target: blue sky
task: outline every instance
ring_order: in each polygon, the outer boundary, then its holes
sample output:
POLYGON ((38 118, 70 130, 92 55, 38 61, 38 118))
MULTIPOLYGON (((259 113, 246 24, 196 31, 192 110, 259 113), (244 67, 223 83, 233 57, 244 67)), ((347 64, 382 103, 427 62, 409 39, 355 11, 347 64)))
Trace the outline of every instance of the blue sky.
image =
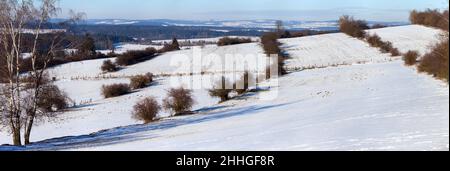
POLYGON ((86 12, 88 19, 183 19, 206 20, 214 19, 218 20, 237 19, 271 19, 294 20, 336 20, 340 15, 347 14, 368 20, 387 21, 406 21, 408 18, 408 11, 414 9, 437 8, 444 8, 448 7, 448 0, 60 0, 59 5, 62 9, 60 17, 65 17, 69 8, 78 12, 86 12))

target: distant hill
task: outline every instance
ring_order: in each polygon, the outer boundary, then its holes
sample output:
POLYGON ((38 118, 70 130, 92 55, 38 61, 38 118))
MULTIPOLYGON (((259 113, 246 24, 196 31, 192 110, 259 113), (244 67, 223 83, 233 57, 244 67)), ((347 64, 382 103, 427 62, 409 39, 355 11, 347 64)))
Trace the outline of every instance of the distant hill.
MULTIPOLYGON (((180 20, 162 19, 140 20, 114 19, 88 19, 83 22, 82 25, 125 25, 148 26, 187 26, 210 27, 223 27, 264 29, 274 29, 276 20, 213 20, 204 21, 196 20, 180 20)), ((338 21, 296 21, 291 20, 287 21, 282 21, 286 29, 295 30, 301 30, 308 29, 326 31, 333 30, 337 30, 338 21)), ((389 26, 394 26, 409 24, 405 22, 386 22, 372 21, 368 24, 381 24, 389 26)), ((62 19, 55 19, 52 21, 59 21, 62 19)))

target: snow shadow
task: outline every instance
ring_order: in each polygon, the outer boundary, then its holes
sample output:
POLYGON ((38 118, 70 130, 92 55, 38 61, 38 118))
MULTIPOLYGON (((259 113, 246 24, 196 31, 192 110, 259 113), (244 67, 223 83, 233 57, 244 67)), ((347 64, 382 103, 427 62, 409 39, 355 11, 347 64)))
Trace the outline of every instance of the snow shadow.
POLYGON ((197 110, 198 114, 189 116, 175 118, 144 125, 133 125, 105 130, 94 133, 88 135, 72 136, 50 139, 34 143, 31 145, 23 147, 5 146, 0 146, 0 151, 4 150, 13 151, 38 151, 71 150, 82 148, 104 146, 131 142, 145 140, 149 140, 162 136, 151 132, 154 131, 160 131, 186 125, 195 124, 216 120, 217 120, 245 115, 257 114, 256 113, 273 108, 276 108, 291 105, 298 102, 292 102, 294 103, 289 103, 270 105, 256 105, 237 108, 227 109, 230 106, 218 106, 209 108, 205 108, 197 110))

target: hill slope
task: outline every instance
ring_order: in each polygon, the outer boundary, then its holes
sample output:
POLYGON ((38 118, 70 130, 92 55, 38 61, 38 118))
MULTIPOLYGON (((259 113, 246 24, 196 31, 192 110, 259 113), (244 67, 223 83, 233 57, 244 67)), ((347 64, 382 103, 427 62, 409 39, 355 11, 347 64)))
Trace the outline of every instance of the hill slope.
MULTIPOLYGON (((205 80, 205 85, 211 84, 201 77, 185 76, 183 81, 174 83, 171 77, 162 77, 157 79, 157 84, 128 95, 111 99, 103 99, 100 95, 99 87, 104 84, 130 81, 122 76, 150 72, 159 72, 164 73, 173 71, 169 65, 172 54, 191 54, 190 50, 169 53, 146 62, 131 66, 117 73, 120 78, 114 79, 100 78, 98 71, 100 61, 88 61, 81 63, 73 63, 60 66, 61 72, 53 72, 61 79, 56 83, 69 94, 77 103, 83 101, 87 103, 60 116, 58 122, 47 123, 36 126, 33 132, 32 141, 42 141, 25 148, 14 148, 0 145, 0 150, 448 150, 449 120, 449 89, 447 85, 426 75, 419 74, 412 68, 405 67, 398 58, 390 58, 363 42, 341 34, 325 35, 281 40, 293 59, 288 63, 289 67, 303 67, 311 65, 330 66, 337 64, 348 64, 343 66, 314 69, 291 73, 279 79, 279 87, 262 83, 261 87, 270 90, 257 93, 251 93, 222 104, 216 104, 219 100, 208 97, 207 86, 194 90, 196 115, 171 118, 147 125, 138 125, 130 116, 132 106, 138 100, 147 96, 156 96, 160 102, 168 88, 175 87, 193 80, 205 80), (86 79, 70 79, 83 75, 86 79), (275 97, 264 100, 259 97, 275 97)), ((263 52, 257 43, 222 47, 206 47, 204 53, 209 54, 216 52, 222 55, 229 53, 252 53, 256 55, 263 52)), ((3 132, 0 135, 0 143, 10 143, 10 137, 3 132)), ((426 48, 423 43, 409 48, 418 50, 426 48)), ((417 29, 418 33, 429 34, 414 26, 405 26, 417 29)), ((427 41, 436 41, 434 36, 423 36, 428 37, 427 41)), ((168 112, 162 112, 161 117, 167 116, 168 112)))

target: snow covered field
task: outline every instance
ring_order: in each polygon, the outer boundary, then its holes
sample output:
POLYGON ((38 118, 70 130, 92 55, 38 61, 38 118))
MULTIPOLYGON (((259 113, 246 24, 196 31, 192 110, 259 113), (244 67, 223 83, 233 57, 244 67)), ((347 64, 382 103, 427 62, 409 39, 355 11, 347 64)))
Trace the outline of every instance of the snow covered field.
MULTIPOLYGON (((102 59, 68 63, 50 69, 49 74, 59 80, 66 79, 96 79, 99 77, 127 77, 150 72, 158 75, 161 74, 187 74, 192 73, 192 67, 199 67, 203 71, 211 73, 215 73, 221 71, 231 71, 232 68, 224 69, 222 67, 225 63, 225 58, 229 55, 236 58, 236 63, 241 64, 251 57, 259 61, 263 61, 267 59, 262 49, 258 43, 250 43, 246 44, 217 47, 218 46, 208 46, 204 48, 196 48, 198 51, 191 49, 173 52, 169 52, 156 57, 154 59, 126 67, 118 72, 103 74, 100 68, 103 62, 108 59, 102 59), (201 55, 201 64, 190 65, 192 64, 196 53, 201 55)), ((250 71, 263 71, 266 67, 253 67, 250 71)), ((115 61, 114 57, 109 59, 109 60, 115 61)))
POLYGON ((283 43, 283 47, 290 56, 291 58, 286 61, 287 68, 293 70, 309 68, 334 66, 339 65, 347 65, 359 63, 372 63, 389 61, 393 58, 388 54, 382 54, 379 50, 372 48, 366 43, 360 40, 351 37, 343 33, 336 33, 334 34, 327 34, 321 35, 287 39, 281 39, 280 42, 283 43))
MULTIPOLYGON (((145 72, 151 72, 155 74, 185 74, 192 73, 192 67, 202 68, 202 71, 211 72, 231 71, 232 68, 227 69, 222 68, 223 64, 225 65, 225 59, 229 54, 232 57, 236 57, 236 63, 239 64, 243 63, 247 58, 245 57, 253 57, 258 60, 261 61, 265 60, 266 58, 262 49, 258 43, 250 43, 244 44, 227 46, 217 47, 217 46, 201 48, 196 49, 200 51, 195 52, 195 49, 184 50, 175 52, 170 52, 157 57, 152 60, 140 63, 111 74, 115 76, 127 76, 134 75, 145 72), (201 54, 201 64, 193 63, 195 53, 201 54)), ((248 70, 257 71, 256 67, 248 70)), ((265 67, 260 68, 265 70, 265 67)))
MULTIPOLYGON (((122 54, 128 51, 133 50, 144 50, 151 47, 158 49, 162 48, 164 46, 148 45, 135 44, 127 43, 122 43, 116 47, 115 52, 117 54, 122 54)), ((107 54, 111 52, 111 50, 99 50, 98 52, 105 54, 107 54)))
MULTIPOLYGON (((336 33, 334 34, 329 34, 289 39, 283 39, 279 41, 283 43, 283 47, 292 58, 292 59, 287 60, 287 67, 290 69, 303 69, 341 65, 347 65, 359 63, 376 63, 394 60, 389 54, 383 54, 377 49, 372 47, 367 43, 342 33, 336 33)), ((408 26, 389 27, 380 29, 367 30, 368 34, 377 34, 385 41, 389 41, 393 43, 394 47, 398 48, 403 54, 410 50, 415 50, 422 54, 428 53, 430 46, 434 44, 442 32, 438 30, 418 25, 410 25, 408 26)))
POLYGON ((423 55, 429 52, 429 46, 433 45, 439 39, 439 35, 443 33, 439 30, 419 25, 408 25, 410 26, 405 26, 391 27, 379 29, 368 30, 368 34, 376 34, 382 38, 382 40, 392 42, 394 47, 397 47, 402 53, 406 53, 409 50, 415 50, 419 52, 419 53, 423 55))
MULTIPOLYGON (((194 42, 204 41, 205 42, 213 42, 215 43, 219 41, 219 40, 224 37, 217 37, 213 38, 207 38, 189 39, 178 39, 179 43, 187 41, 194 42)), ((259 37, 251 36, 229 36, 227 37, 234 38, 238 37, 241 38, 245 38, 252 39, 250 40, 257 42, 255 41, 260 41, 260 39, 259 37)), ((169 39, 167 40, 155 40, 151 42, 158 43, 162 43, 162 44, 166 43, 170 43, 172 42, 171 38, 169 41, 169 39)), ((220 31, 225 31, 223 30, 217 30, 220 31)))
MULTIPOLYGON (((55 121, 38 125, 32 131, 32 141, 38 142, 25 148, 16 148, 0 145, 0 150, 449 150, 449 89, 448 85, 429 76, 417 73, 414 68, 403 66, 402 61, 381 53, 364 42, 341 34, 329 34, 309 37, 280 40, 292 59, 288 60, 287 66, 292 69, 328 66, 335 67, 320 68, 291 73, 279 79, 279 86, 260 85, 270 91, 251 93, 222 104, 217 104, 219 100, 208 96, 207 86, 193 91, 194 97, 197 103, 194 107, 195 115, 163 119, 155 123, 143 125, 131 118, 132 106, 139 100, 148 96, 155 96, 159 102, 166 96, 166 90, 182 85, 173 83, 170 77, 158 77, 154 85, 125 96, 109 99, 103 99, 100 94, 100 87, 105 84, 130 82, 126 77, 147 72, 160 73, 189 73, 189 68, 170 66, 173 55, 185 54, 192 61, 193 49, 167 53, 149 61, 126 67, 113 75, 117 79, 103 78, 99 68, 104 59, 71 63, 52 68, 50 74, 58 78, 57 85, 67 92, 74 102, 84 104, 65 113, 55 121), (257 98, 272 93, 278 94, 275 99, 265 100, 257 98)), ((393 45, 399 44, 399 50, 423 50, 427 47, 426 43, 400 46, 408 39, 423 38, 423 42, 434 42, 436 38, 427 34, 434 34, 425 27, 407 26, 375 30, 385 39, 381 32, 396 32, 399 28, 404 36, 392 39, 393 45), (418 35, 403 32, 411 32, 424 34, 418 35)), ((223 47, 206 47, 202 49, 202 55, 215 54, 252 54, 256 56, 263 53, 258 43, 250 43, 223 47)), ((11 143, 10 135, 0 132, 0 144, 11 143)), ((217 72, 217 69, 206 64, 201 67, 210 72, 217 72)), ((160 117, 168 116, 168 112, 161 112, 160 117)), ((184 76, 183 78, 199 79, 192 76, 184 76)))

